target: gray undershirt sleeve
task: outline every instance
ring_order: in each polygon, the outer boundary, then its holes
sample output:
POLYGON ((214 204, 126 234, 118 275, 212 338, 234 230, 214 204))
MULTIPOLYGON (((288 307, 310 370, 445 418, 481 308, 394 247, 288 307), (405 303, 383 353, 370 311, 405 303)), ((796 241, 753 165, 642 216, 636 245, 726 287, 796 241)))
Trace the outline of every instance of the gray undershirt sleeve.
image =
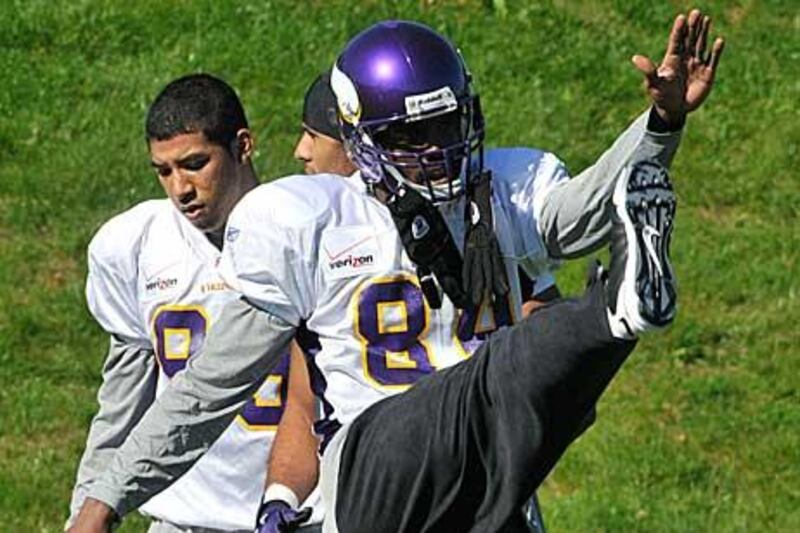
POLYGON ((201 352, 189 360, 185 370, 174 377, 113 458, 107 470, 90 488, 88 496, 106 503, 121 517, 167 487, 190 468, 208 449, 232 421, 242 406, 255 392, 286 350, 296 328, 289 323, 254 307, 241 298, 226 304, 209 333, 201 352))
POLYGON ((97 395, 99 408, 91 423, 84 452, 79 465, 70 505, 70 514, 67 524, 68 528, 77 516, 91 484, 104 472, 116 451, 153 402, 155 394, 158 371, 152 350, 120 339, 112 335, 102 373, 102 382, 97 395))
POLYGON ((679 145, 682 130, 658 132, 648 127, 651 109, 637 118, 616 140, 612 146, 592 165, 576 176, 552 189, 543 205, 539 221, 539 227, 550 256, 559 259, 569 259, 589 254, 607 243, 610 230, 610 205, 617 177, 626 166, 645 159, 656 159, 668 168, 679 145))

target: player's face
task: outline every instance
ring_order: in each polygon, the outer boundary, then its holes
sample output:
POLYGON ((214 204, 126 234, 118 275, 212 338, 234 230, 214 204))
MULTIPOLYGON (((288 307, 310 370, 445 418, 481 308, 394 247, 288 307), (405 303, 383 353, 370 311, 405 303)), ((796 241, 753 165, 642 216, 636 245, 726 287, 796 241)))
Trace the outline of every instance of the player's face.
POLYGON ((294 154, 295 159, 303 163, 305 174, 329 173, 349 176, 356 170, 348 158, 341 142, 304 126, 302 134, 295 147, 294 154))
POLYGON ((421 170, 419 166, 420 159, 424 162, 427 172, 427 177, 434 183, 442 183, 455 176, 448 176, 446 164, 441 149, 459 142, 462 137, 463 125, 459 113, 450 113, 430 119, 414 122, 393 125, 376 135, 376 141, 393 153, 393 161, 399 164, 402 172, 406 178, 415 183, 424 184, 421 170))
POLYGON ((224 225, 231 210, 241 195, 236 172, 238 164, 231 153, 220 145, 210 142, 203 133, 180 134, 168 140, 151 140, 150 145, 151 162, 167 195, 181 212, 195 227, 205 232, 220 230, 224 225))

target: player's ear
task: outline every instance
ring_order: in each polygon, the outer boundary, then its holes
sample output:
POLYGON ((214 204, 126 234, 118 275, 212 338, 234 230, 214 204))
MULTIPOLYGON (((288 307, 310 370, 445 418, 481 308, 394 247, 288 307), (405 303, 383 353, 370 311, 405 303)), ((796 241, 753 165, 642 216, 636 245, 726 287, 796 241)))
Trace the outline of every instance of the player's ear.
POLYGON ((254 149, 254 143, 252 135, 249 129, 244 128, 237 131, 236 137, 232 140, 231 152, 238 163, 242 164, 250 160, 254 149))

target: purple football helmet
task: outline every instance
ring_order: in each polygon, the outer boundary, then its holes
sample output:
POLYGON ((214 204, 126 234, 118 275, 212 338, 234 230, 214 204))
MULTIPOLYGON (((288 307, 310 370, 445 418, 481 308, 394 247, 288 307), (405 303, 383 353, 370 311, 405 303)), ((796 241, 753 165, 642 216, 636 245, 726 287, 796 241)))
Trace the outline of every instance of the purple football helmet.
POLYGON ((464 192, 466 181, 482 172, 484 124, 478 97, 472 89, 471 78, 457 49, 445 38, 423 24, 405 21, 388 21, 373 25, 352 39, 338 58, 332 70, 331 85, 337 99, 342 136, 351 158, 361 171, 362 178, 369 184, 382 183, 393 193, 402 185, 414 188, 430 201, 437 203, 452 200, 464 192))

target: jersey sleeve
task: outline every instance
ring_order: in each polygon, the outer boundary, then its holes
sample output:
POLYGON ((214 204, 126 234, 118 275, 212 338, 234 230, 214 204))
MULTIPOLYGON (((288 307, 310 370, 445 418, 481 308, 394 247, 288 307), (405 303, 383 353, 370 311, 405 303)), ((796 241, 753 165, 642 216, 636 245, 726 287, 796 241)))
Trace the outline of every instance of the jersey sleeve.
MULTIPOLYGON (((570 177, 565 165, 558 157, 551 153, 545 152, 536 168, 532 179, 526 181, 524 201, 531 206, 532 214, 536 222, 536 228, 535 235, 545 251, 546 249, 541 221, 543 217, 543 210, 550 193, 564 183, 568 182, 570 177)), ((527 256, 521 266, 537 273, 532 294, 534 297, 555 284, 555 278, 553 272, 561 263, 552 257, 549 252, 545 252, 544 256, 527 256)))
POLYGON ((277 317, 261 311, 241 299, 232 299, 224 305, 210 331, 200 352, 188 360, 185 370, 176 374, 111 458, 103 472, 90 486, 87 496, 105 502, 121 516, 140 505, 168 486, 184 473, 209 449, 262 384, 266 376, 285 353, 295 332, 294 328, 277 317))
POLYGON ((144 346, 150 346, 149 337, 139 311, 137 292, 138 268, 138 258, 142 243, 142 234, 147 223, 148 215, 156 206, 151 203, 144 203, 113 218, 100 229, 90 243, 88 250, 88 273, 86 287, 86 297, 88 308, 95 319, 105 331, 129 343, 144 346))
POLYGON ((530 294, 522 294, 525 298, 539 293, 555 283, 552 273, 560 264, 550 257, 545 246, 539 222, 546 199, 550 193, 562 183, 569 180, 569 175, 563 162, 553 154, 529 148, 505 148, 492 150, 487 155, 487 160, 493 172, 494 199, 499 209, 506 217, 512 241, 512 249, 505 252, 518 258, 521 268, 535 281, 530 294))
POLYGON ((255 306, 296 326, 315 309, 316 252, 319 245, 319 238, 328 208, 325 195, 314 192, 315 184, 305 177, 294 176, 263 185, 248 193, 234 209, 229 218, 221 268, 225 280, 255 306))
POLYGON ((78 469, 70 505, 70 516, 67 522, 67 528, 74 522, 91 486, 100 476, 108 466, 115 452, 119 448, 154 400, 158 372, 152 350, 128 344, 112 336, 102 374, 102 383, 97 394, 99 408, 91 423, 85 447, 78 469))
POLYGON ((569 181, 570 176, 563 161, 553 154, 544 152, 533 174, 532 179, 526 182, 524 202, 530 204, 534 218, 537 222, 537 233, 541 235, 541 223, 544 206, 551 192, 561 184, 569 181))

